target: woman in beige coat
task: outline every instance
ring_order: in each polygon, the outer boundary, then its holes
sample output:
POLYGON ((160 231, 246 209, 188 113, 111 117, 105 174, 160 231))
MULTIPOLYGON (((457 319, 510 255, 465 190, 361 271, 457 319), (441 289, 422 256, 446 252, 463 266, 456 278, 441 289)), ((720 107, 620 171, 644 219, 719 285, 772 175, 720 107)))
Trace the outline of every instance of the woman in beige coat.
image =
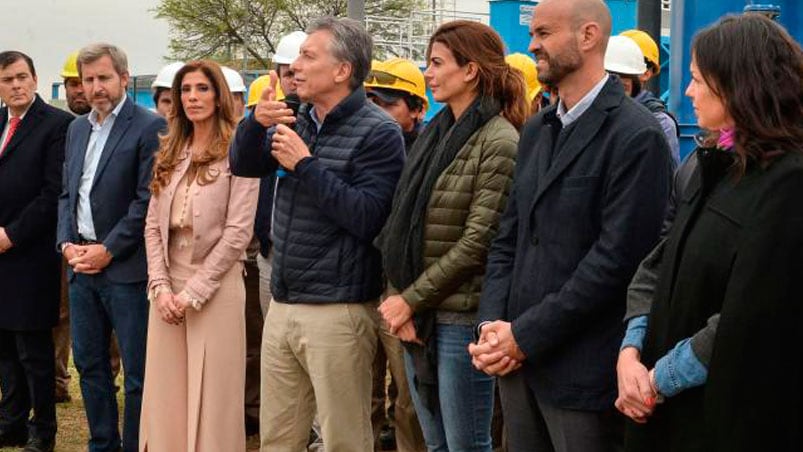
POLYGON ((245 450, 244 414, 245 344, 244 311, 245 293, 242 276, 244 252, 252 234, 259 180, 233 177, 228 168, 228 145, 235 126, 231 96, 219 66, 209 60, 187 63, 176 75, 172 89, 173 109, 168 118, 168 134, 164 136, 155 160, 151 199, 146 220, 145 235, 148 263, 150 308, 146 367, 140 433, 140 450, 153 452, 174 451, 241 451, 245 450))

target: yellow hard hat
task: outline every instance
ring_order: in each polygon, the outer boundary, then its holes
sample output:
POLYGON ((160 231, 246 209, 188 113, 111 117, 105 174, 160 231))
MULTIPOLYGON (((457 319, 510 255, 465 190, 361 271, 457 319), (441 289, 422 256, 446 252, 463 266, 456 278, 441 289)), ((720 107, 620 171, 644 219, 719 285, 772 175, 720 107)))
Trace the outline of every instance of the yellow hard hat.
POLYGON ((77 59, 79 52, 75 51, 68 56, 63 66, 60 76, 65 79, 72 78, 78 78, 79 76, 77 65, 77 59))
POLYGON ((529 102, 531 102, 538 94, 541 90, 541 86, 537 78, 537 71, 536 62, 530 57, 522 53, 514 53, 506 56, 505 59, 510 66, 519 70, 523 73, 526 84, 527 96, 529 102))
POLYGON ((660 73, 660 55, 658 46, 651 36, 645 32, 637 29, 632 29, 620 33, 621 36, 625 36, 635 41, 648 61, 652 63, 656 67, 655 74, 660 73))
POLYGON ((256 105, 266 87, 269 87, 270 79, 269 75, 262 75, 254 80, 249 87, 248 98, 247 102, 246 107, 250 107, 256 105))
POLYGON ((365 88, 378 88, 402 91, 418 97, 423 100, 426 109, 428 102, 424 77, 421 71, 412 61, 400 58, 393 58, 385 61, 373 61, 371 71, 365 84, 365 88))

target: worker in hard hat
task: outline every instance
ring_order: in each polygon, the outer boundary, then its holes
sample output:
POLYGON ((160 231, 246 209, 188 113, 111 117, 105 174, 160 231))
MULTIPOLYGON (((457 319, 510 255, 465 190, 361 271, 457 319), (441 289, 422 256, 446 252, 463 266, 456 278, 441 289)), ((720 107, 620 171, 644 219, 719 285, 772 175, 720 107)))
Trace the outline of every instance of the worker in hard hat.
MULTIPOLYGON (((272 248, 270 219, 272 215, 273 196, 276 183, 276 173, 271 173, 261 178, 260 193, 255 223, 255 231, 254 236, 260 241, 260 252, 257 258, 259 272, 260 299, 263 315, 267 315, 267 310, 271 300, 270 280, 272 267, 271 262, 272 248)), ((290 65, 299 55, 301 45, 308 36, 304 31, 294 31, 281 38, 271 59, 275 66, 276 76, 275 86, 272 86, 276 95, 275 99, 281 101, 289 94, 296 94, 296 85, 290 65)), ((266 88, 271 87, 271 76, 264 75, 251 82, 248 98, 248 108, 253 111, 266 88)))
POLYGON ((153 93, 153 98, 156 112, 163 117, 167 117, 172 108, 172 98, 170 93, 175 75, 185 64, 181 62, 174 62, 165 66, 160 70, 151 86, 153 93))
POLYGON ((247 92, 244 81, 240 73, 226 66, 221 66, 227 85, 234 99, 234 113, 237 120, 241 119, 245 113, 245 97, 247 92))
MULTIPOLYGON (((414 451, 426 449, 419 422, 411 399, 404 366, 403 351, 400 339, 389 332, 386 324, 380 321, 378 352, 375 357, 373 381, 372 412, 372 426, 377 450, 397 449, 401 451, 414 451), (393 413, 395 429, 385 417, 386 399, 389 399, 388 411, 393 413), (386 386, 387 379, 386 370, 390 370, 390 386, 386 386), (391 391, 391 386, 395 386, 395 391, 391 391), (390 447, 395 443, 397 447, 390 447)), ((399 58, 393 58, 386 61, 374 60, 365 85, 367 97, 394 118, 401 128, 405 143, 405 149, 409 151, 423 127, 422 122, 428 106, 425 80, 422 72, 412 61, 399 58)))
POLYGON ((276 100, 282 100, 288 93, 295 93, 296 89, 294 74, 290 67, 292 63, 299 55, 301 44, 307 39, 307 34, 302 31, 294 31, 282 37, 277 46, 274 54, 272 60, 275 66, 278 77, 278 85, 276 88, 276 100))
POLYGON ((542 106, 543 92, 542 87, 537 77, 537 69, 535 60, 526 54, 520 53, 514 53, 506 56, 505 59, 510 66, 521 71, 525 79, 528 102, 531 108, 531 115, 539 112, 542 106))
POLYGON ((248 96, 246 104, 246 109, 252 113, 263 92, 270 84, 270 75, 262 75, 251 82, 249 87, 248 96))
MULTIPOLYGON (((246 330, 247 344, 245 398, 246 435, 249 439, 259 432, 260 390, 260 362, 262 322, 271 300, 270 281, 271 275, 272 243, 270 238, 273 197, 278 175, 274 172, 261 178, 258 204, 254 229, 254 242, 252 246, 259 249, 254 262, 252 253, 248 253, 246 263, 246 330), (251 278, 256 278, 258 282, 258 303, 254 306, 252 294, 248 292, 255 285, 251 278), (262 316, 258 319, 249 314, 257 310, 261 311, 262 316)), ((272 80, 271 75, 263 75, 254 80, 249 87, 246 108, 252 113, 266 88, 271 87, 274 91, 276 100, 283 101, 288 94, 294 94, 296 90, 293 71, 290 70, 290 65, 298 56, 300 47, 307 36, 305 32, 295 31, 281 38, 272 59, 276 69, 276 74, 272 80)))
POLYGON ((675 168, 680 162, 678 125, 674 117, 668 113, 665 103, 643 87, 641 79, 642 75, 648 70, 643 53, 639 47, 632 39, 621 35, 611 37, 608 42, 604 63, 606 71, 617 76, 623 85, 626 93, 647 108, 659 122, 665 135, 671 151, 671 155, 675 168))
POLYGON ((636 29, 631 29, 620 33, 620 36, 624 36, 633 40, 638 46, 643 53, 646 69, 644 73, 640 75, 640 80, 643 85, 647 83, 652 78, 656 76, 660 73, 660 57, 659 48, 655 40, 646 32, 636 29))
POLYGON ((405 140, 405 146, 408 151, 419 134, 421 124, 427 109, 428 101, 426 94, 426 86, 422 72, 413 62, 399 58, 393 58, 386 61, 374 61, 365 85, 368 97, 395 119, 402 129, 405 140))
POLYGON ((80 78, 77 67, 77 57, 78 53, 77 51, 70 54, 65 62, 60 75, 64 81, 65 93, 69 110, 76 115, 81 115, 89 113, 91 108, 85 96, 83 85, 80 78))

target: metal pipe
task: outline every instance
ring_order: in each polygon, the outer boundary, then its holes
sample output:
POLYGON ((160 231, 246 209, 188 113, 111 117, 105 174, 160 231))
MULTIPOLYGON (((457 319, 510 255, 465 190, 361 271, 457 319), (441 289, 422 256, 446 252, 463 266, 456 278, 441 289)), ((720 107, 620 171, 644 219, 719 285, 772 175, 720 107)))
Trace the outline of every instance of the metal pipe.
MULTIPOLYGON (((649 34, 657 44, 661 42, 661 4, 660 0, 643 0, 638 2, 637 17, 638 28, 643 31, 649 34)), ((665 76, 663 72, 651 79, 646 88, 653 92, 659 92, 660 88, 660 77, 665 76)))
POLYGON ((364 23, 365 15, 365 4, 364 0, 348 0, 348 7, 347 9, 348 17, 352 19, 357 20, 364 23))

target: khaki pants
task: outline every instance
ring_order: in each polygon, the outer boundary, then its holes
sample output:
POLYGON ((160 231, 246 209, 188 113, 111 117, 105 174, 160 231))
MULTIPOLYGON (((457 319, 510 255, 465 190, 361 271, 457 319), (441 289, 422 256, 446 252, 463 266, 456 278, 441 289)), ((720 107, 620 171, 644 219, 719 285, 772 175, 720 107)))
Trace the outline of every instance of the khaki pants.
POLYGON ((262 376, 260 435, 262 452, 298 452, 305 449, 313 419, 317 411, 326 452, 373 452, 373 437, 370 419, 371 403, 372 364, 377 345, 376 326, 373 313, 375 303, 291 304, 272 301, 264 326, 261 358, 262 376))

